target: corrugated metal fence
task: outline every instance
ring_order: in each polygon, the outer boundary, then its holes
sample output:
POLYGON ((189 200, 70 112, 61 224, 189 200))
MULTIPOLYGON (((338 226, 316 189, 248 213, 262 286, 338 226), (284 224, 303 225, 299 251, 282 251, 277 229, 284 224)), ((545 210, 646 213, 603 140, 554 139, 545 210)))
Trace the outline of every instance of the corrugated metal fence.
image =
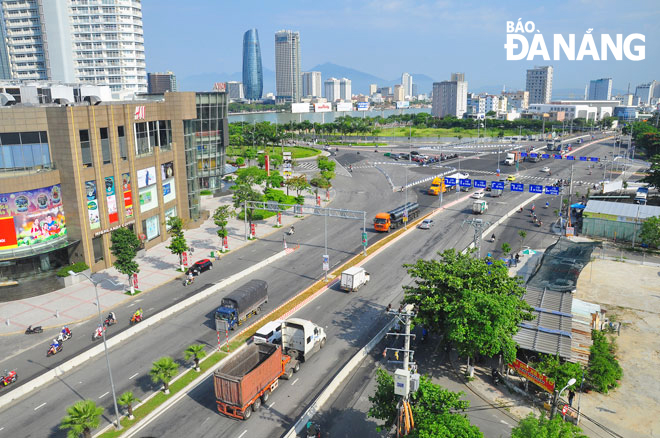
POLYGON ((638 240, 640 231, 641 223, 621 222, 598 218, 591 218, 583 217, 582 234, 586 236, 600 237, 616 241, 632 241, 633 235, 634 233, 638 240))

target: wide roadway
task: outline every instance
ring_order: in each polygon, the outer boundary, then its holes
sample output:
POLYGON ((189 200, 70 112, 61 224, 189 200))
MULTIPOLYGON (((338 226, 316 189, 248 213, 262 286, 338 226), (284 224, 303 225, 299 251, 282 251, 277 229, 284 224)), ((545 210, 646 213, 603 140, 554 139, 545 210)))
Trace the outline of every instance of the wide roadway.
MULTIPOLYGON (((304 368, 300 375, 305 377, 305 369, 315 369, 313 375, 321 379, 301 380, 292 385, 293 393, 302 398, 295 403, 280 403, 279 424, 288 424, 340 366, 369 336, 381 324, 376 316, 388 302, 395 301, 401 295, 400 282, 405 276, 401 263, 432 254, 443 247, 464 246, 470 239, 471 231, 460 227, 463 217, 467 217, 469 203, 463 202, 460 208, 452 208, 435 220, 439 225, 428 231, 417 230, 413 234, 422 233, 419 238, 408 237, 402 241, 403 247, 386 251, 387 256, 375 267, 369 266, 375 280, 357 295, 345 296, 329 291, 302 312, 317 310, 317 314, 301 315, 327 326, 329 337, 326 349, 304 368), (369 291, 377 287, 376 297, 369 296, 369 291), (320 304, 334 296, 332 303, 320 304), (343 305, 342 299, 352 300, 343 305), (416 243, 421 246, 408 248, 416 243)), ((178 359, 187 345, 198 341, 213 347, 215 339, 211 315, 221 296, 232 289, 228 288, 215 296, 183 311, 110 351, 118 394, 130 388, 140 399, 156 387, 149 380, 147 374, 152 362, 166 353, 178 359)), ((96 400, 105 410, 104 423, 109 418, 111 407, 105 362, 101 356, 38 392, 20 400, 13 406, 3 411, 3 417, 12 419, 3 423, 0 433, 4 436, 64 436, 57 426, 67 406, 78 400, 86 398, 96 400)), ((269 280, 271 297, 269 308, 275 307, 320 277, 321 256, 323 252, 323 224, 321 218, 307 218, 297 226, 296 238, 302 244, 299 250, 252 276, 269 280)), ((352 178, 338 177, 336 185, 338 192, 333 208, 366 208, 371 218, 377 212, 401 204, 404 194, 391 192, 381 174, 373 169, 361 169, 352 173, 352 178)), ((206 283, 215 282, 280 250, 281 242, 279 234, 253 244, 223 259, 222 265, 201 277, 206 283)), ((348 258, 359 249, 360 223, 330 219, 328 244, 332 266, 348 258)), ((139 305, 152 313, 171 304, 184 291, 177 282, 145 295, 139 305)), ((204 383, 196 391, 211 394, 211 404, 202 403, 214 413, 209 419, 185 421, 189 427, 202 427, 203 420, 227 422, 226 426, 236 425, 239 436, 243 424, 216 415, 212 391, 203 391, 204 383)), ((496 216, 529 194, 506 194, 507 202, 491 208, 490 214, 496 216)), ((370 154, 340 153, 339 161, 359 162, 370 154)), ((427 209, 439 199, 420 194, 419 201, 427 209)), ((403 168, 394 165, 393 179, 401 179, 403 168)), ((474 166, 487 165, 486 160, 482 158, 474 166)), ((272 428, 262 430, 267 434, 258 436, 271 436, 272 428)), ((251 420, 259 431, 259 421, 251 420)), ((277 391, 282 395, 287 384, 277 391)), ((86 333, 77 326, 76 332, 86 333)), ((370 244, 374 241, 374 235, 370 235, 370 244)), ((72 350, 67 343, 65 352, 72 350)), ((90 323, 89 334, 95 323, 90 323)), ((272 402, 278 402, 275 393, 272 402)), ((180 403, 174 410, 180 411, 180 403)))

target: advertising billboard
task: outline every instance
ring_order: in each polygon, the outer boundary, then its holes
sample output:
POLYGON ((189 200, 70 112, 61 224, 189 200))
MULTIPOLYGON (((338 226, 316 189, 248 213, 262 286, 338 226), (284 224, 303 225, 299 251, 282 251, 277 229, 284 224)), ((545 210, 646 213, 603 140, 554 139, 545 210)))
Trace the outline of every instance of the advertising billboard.
POLYGON ((409 108, 409 101, 397 101, 396 104, 396 108, 399 109, 409 108))
POLYGON ((310 104, 308 103, 292 103, 291 106, 291 112, 294 113, 306 113, 310 112, 310 104))
POLYGON ((339 102, 335 105, 337 106, 337 110, 338 112, 342 112, 353 111, 353 107, 351 102, 339 102))
POLYGON ((61 197, 61 186, 55 185, 27 191, 0 194, 0 249, 5 249, 33 245, 51 240, 67 234, 66 226, 61 197))
POLYGON ((113 223, 118 221, 118 217, 117 204, 115 191, 115 181, 113 176, 108 176, 110 177, 105 177, 105 181, 106 199, 108 210, 109 223, 113 223))
POLYGON ((152 185, 156 183, 156 175, 154 166, 147 168, 138 170, 137 173, 138 184, 138 188, 143 188, 152 185))
POLYGON ((169 162, 161 164, 161 172, 163 192, 163 199, 164 203, 170 202, 176 198, 175 183, 173 169, 173 162, 169 162))
POLYGON ((168 162, 161 164, 161 177, 163 181, 174 176, 173 168, 173 162, 168 162))
POLYGON ((97 197, 97 192, 96 181, 91 180, 85 182, 88 215, 90 224, 90 229, 96 229, 100 228, 100 219, 98 202, 97 197))
POLYGON ((124 202, 125 216, 127 218, 133 218, 133 206, 131 184, 131 179, 129 173, 123 173, 122 176, 122 189, 124 202))
POLYGON ((318 103, 314 104, 314 108, 315 112, 329 112, 332 110, 331 105, 331 103, 326 103, 318 103))
POLYGON ((357 110, 360 111, 368 111, 370 106, 369 102, 358 102, 357 105, 357 110))

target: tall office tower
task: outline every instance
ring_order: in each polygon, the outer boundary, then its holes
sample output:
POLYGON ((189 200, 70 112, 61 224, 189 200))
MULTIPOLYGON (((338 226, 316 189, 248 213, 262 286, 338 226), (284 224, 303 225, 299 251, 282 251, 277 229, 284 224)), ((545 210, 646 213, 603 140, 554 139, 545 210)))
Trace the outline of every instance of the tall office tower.
POLYGON ((0 4, 0 46, 0 74, 13 79, 36 79, 109 85, 112 91, 117 94, 141 92, 147 92, 141 5, 141 0, 118 0, 111 2, 104 0, 33 0, 17 1, 3 0, 0 4))
POLYGON ((325 97, 329 102, 333 102, 337 100, 341 99, 341 95, 340 80, 332 77, 324 81, 325 97))
POLYGON ((467 110, 467 92, 468 84, 463 73, 452 73, 450 81, 435 82, 433 86, 432 116, 442 118, 450 114, 461 119, 467 110))
POLYGON ((321 84, 321 72, 315 71, 309 72, 302 72, 302 97, 322 97, 321 84))
POLYGON ((167 92, 174 92, 178 91, 176 77, 173 72, 169 71, 164 73, 147 73, 148 83, 148 93, 161 94, 167 92))
POLYGON ((378 92, 378 88, 377 84, 370 84, 369 87, 369 95, 372 95, 377 93, 378 92))
POLYGON ((526 89, 529 93, 529 104, 533 104, 542 103, 540 104, 550 103, 552 96, 553 66, 543 66, 527 70, 526 85, 526 89))
POLYGON ((346 101, 351 101, 352 99, 352 83, 350 79, 345 78, 341 78, 339 82, 340 88, 340 99, 346 101))
POLYGON ((654 92, 658 85, 655 80, 648 83, 641 84, 636 87, 635 94, 636 99, 640 105, 649 105, 652 97, 654 96, 654 92))
POLYGON ((413 94, 413 81, 412 74, 411 76, 408 72, 402 74, 401 83, 403 90, 404 94, 404 98, 409 98, 414 95, 413 94))
POLYGON ((259 38, 257 29, 251 29, 245 32, 243 39, 243 65, 242 76, 245 98, 252 100, 256 100, 261 99, 263 92, 263 76, 259 38))
POLYGON ((588 95, 587 100, 611 100, 612 82, 612 78, 601 78, 603 79, 592 80, 590 81, 588 95))
POLYGON ((404 101, 405 99, 405 93, 404 86, 399 84, 395 84, 393 88, 393 100, 396 101, 404 101))
POLYGON ((299 32, 295 32, 287 30, 282 30, 275 33, 275 53, 276 75, 276 96, 279 101, 299 102, 301 95, 301 85, 300 39, 299 32))

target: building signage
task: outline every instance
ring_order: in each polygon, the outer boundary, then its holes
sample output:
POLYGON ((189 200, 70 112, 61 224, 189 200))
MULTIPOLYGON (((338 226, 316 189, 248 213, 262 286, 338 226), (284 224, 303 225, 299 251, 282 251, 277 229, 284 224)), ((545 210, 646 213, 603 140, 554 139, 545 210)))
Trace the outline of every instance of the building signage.
POLYGON ((477 188, 486 188, 487 186, 487 182, 484 180, 474 180, 474 187, 477 188))
POLYGON ((136 106, 135 108, 134 119, 137 120, 145 120, 146 111, 145 110, 145 106, 136 106))
POLYGON ((330 103, 316 103, 315 105, 314 103, 314 108, 315 112, 329 112, 332 110, 331 105, 330 103))
POLYGON ((125 218, 133 218, 133 206, 131 184, 131 179, 129 173, 123 173, 122 176, 122 188, 124 203, 125 214, 125 218))
POLYGON ((357 105, 357 110, 360 111, 368 111, 369 109, 369 102, 358 102, 357 105))
POLYGON ((540 373, 536 370, 518 359, 514 359, 516 360, 512 363, 508 365, 508 366, 518 372, 522 376, 529 380, 550 393, 554 393, 555 384, 546 376, 540 373))
POLYGON ((97 197, 97 189, 95 180, 85 181, 88 214, 90 225, 90 229, 95 229, 100 228, 100 222, 99 209, 97 197))
POLYGON ((214 85, 213 90, 217 92, 226 92, 226 83, 224 82, 216 82, 214 85))
POLYGON ((538 185, 530 184, 529 187, 529 192, 531 193, 535 193, 542 194, 543 192, 543 187, 542 185, 538 185))
POLYGON ((147 168, 138 170, 137 173, 138 184, 138 188, 143 188, 152 185, 156 183, 156 174, 155 167, 154 166, 147 168))
POLYGON ((106 199, 108 210, 109 223, 114 223, 118 221, 118 217, 117 204, 115 190, 115 184, 114 175, 109 177, 105 177, 105 181, 106 199))
POLYGON ((94 237, 97 237, 104 234, 110 233, 120 228, 129 226, 130 225, 134 224, 134 221, 131 221, 124 224, 119 224, 100 231, 94 233, 94 237))

